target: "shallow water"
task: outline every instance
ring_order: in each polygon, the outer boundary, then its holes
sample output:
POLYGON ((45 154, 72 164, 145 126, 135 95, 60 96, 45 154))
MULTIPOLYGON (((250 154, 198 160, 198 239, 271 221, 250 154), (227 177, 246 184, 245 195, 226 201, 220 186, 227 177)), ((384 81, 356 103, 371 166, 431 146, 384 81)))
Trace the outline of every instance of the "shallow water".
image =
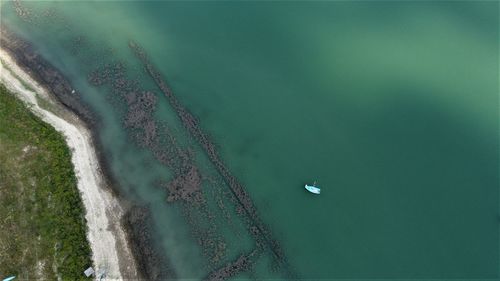
MULTIPOLYGON (((156 161, 149 150, 139 147, 121 120, 126 109, 110 91, 110 86, 92 86, 87 78, 102 62, 121 61, 127 66, 126 75, 139 81, 143 89, 153 91, 158 98, 154 119, 169 124, 181 146, 193 149, 197 164, 207 177, 218 178, 217 171, 181 125, 171 106, 128 47, 129 39, 140 44, 166 80, 181 103, 198 118, 203 129, 210 134, 227 166, 248 191, 262 219, 282 246, 289 267, 299 278, 495 278, 499 274, 498 195, 499 178, 498 121, 498 2, 376 2, 85 2, 25 2, 23 7, 33 10, 35 25, 16 16, 11 2, 2 2, 2 20, 13 30, 34 43, 41 53, 65 73, 86 102, 98 113, 102 121, 100 140, 122 191, 130 197, 151 207, 155 223, 155 236, 180 278, 202 278, 214 269, 253 249, 254 241, 240 217, 233 218, 234 226, 227 224, 220 210, 213 206, 217 197, 211 190, 228 190, 227 184, 203 182, 204 193, 217 222, 217 236, 227 244, 226 256, 219 262, 209 263, 185 219, 180 203, 166 203, 167 192, 158 182, 172 180, 173 171, 156 161), (309 195, 302 186, 316 180, 323 190, 320 196, 309 195)), ((252 273, 242 273, 239 277, 266 278, 287 278, 288 266, 276 271, 271 269, 273 254, 268 251, 259 257, 252 273)), ((230 210, 235 203, 227 202, 230 210)))

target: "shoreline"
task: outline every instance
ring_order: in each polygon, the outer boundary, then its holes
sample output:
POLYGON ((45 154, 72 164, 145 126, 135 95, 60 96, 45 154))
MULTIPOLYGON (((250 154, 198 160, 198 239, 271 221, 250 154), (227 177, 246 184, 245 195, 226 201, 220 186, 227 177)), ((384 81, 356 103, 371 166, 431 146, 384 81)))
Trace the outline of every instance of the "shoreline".
POLYGON ((64 135, 68 146, 72 152, 72 160, 78 181, 77 185, 86 211, 85 216, 87 223, 87 231, 86 235, 92 250, 92 260, 97 274, 103 269, 106 274, 106 280, 121 280, 132 277, 138 278, 139 274, 136 262, 132 252, 125 227, 122 223, 126 213, 122 203, 111 187, 102 170, 95 145, 92 137, 92 133, 85 123, 58 101, 26 71, 20 66, 9 52, 2 47, 0 51, 0 76, 1 82, 21 100, 25 103, 32 112, 64 135))
POLYGON ((99 118, 81 101, 79 93, 72 93, 73 88, 68 80, 36 51, 30 43, 10 31, 4 22, 0 21, 0 47, 20 70, 44 89, 50 100, 83 124, 89 132, 90 141, 98 160, 102 180, 106 190, 120 202, 123 212, 119 223, 125 232, 125 239, 124 243, 131 252, 131 257, 127 256, 122 267, 131 269, 122 271, 125 278, 130 279, 177 279, 176 272, 169 266, 168 259, 162 253, 158 252, 151 235, 152 224, 149 206, 135 203, 123 196, 118 188, 117 180, 110 171, 108 160, 103 152, 103 148, 99 141, 96 141, 100 124, 99 118), (125 264, 135 264, 129 267, 125 264))

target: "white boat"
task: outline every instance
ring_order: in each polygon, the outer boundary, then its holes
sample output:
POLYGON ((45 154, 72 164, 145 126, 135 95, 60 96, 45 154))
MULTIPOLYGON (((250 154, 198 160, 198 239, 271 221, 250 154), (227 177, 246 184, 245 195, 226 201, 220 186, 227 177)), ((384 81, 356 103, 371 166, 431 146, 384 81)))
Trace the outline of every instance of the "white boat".
POLYGON ((320 188, 316 187, 316 182, 312 185, 305 184, 307 185, 305 185, 305 189, 314 194, 320 194, 321 190, 320 188))

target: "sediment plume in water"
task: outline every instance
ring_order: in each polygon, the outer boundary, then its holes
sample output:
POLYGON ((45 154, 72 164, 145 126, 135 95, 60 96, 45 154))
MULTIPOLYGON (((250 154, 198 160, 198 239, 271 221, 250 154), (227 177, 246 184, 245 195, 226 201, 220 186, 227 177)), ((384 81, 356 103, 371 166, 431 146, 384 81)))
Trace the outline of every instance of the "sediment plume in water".
MULTIPOLYGON (((243 187, 229 171, 218 155, 215 144, 210 141, 208 136, 202 130, 197 119, 184 107, 179 102, 159 73, 149 61, 143 49, 134 42, 130 42, 129 45, 144 65, 146 70, 156 83, 162 92, 167 96, 170 103, 180 119, 184 127, 190 132, 192 137, 197 141, 204 150, 212 163, 228 185, 240 204, 244 211, 251 219, 255 225, 254 232, 261 232, 265 239, 271 241, 272 239, 268 236, 269 232, 257 215, 256 209, 251 201, 250 197, 243 187)), ((278 258, 282 258, 281 254, 276 253, 278 258)))
POLYGON ((155 247, 142 247, 142 245, 150 245, 155 244, 151 241, 152 237, 151 215, 149 209, 143 207, 135 206, 130 209, 130 215, 124 218, 123 223, 125 228, 129 230, 129 235, 131 239, 138 242, 130 245, 132 251, 137 258, 136 259, 138 270, 149 280, 173 280, 177 279, 175 272, 168 262, 163 254, 159 253, 155 247))
MULTIPOLYGON (((216 146, 202 130, 197 119, 176 98, 160 75, 149 61, 144 51, 136 43, 130 43, 131 48, 146 69, 146 75, 154 81, 160 92, 146 88, 140 82, 140 77, 130 79, 126 63, 115 58, 105 46, 71 30, 74 36, 62 44, 66 50, 81 62, 90 61, 99 66, 87 74, 87 80, 92 86, 102 88, 108 100, 121 117, 122 126, 127 131, 128 135, 139 147, 149 150, 155 159, 171 171, 172 175, 169 179, 159 178, 156 184, 167 192, 164 204, 176 204, 181 207, 182 213, 206 261, 205 268, 208 280, 222 280, 235 276, 243 272, 251 272, 254 265, 263 253, 272 253, 279 272, 286 271, 287 277, 294 277, 277 242, 272 238, 267 226, 261 221, 253 204, 246 190, 230 172, 217 153, 216 146), (157 121, 154 116, 159 98, 166 98, 178 117, 188 139, 180 138, 175 126, 164 121, 157 121), (221 231, 221 227, 230 229, 233 235, 240 238, 250 237, 253 241, 253 249, 240 249, 240 246, 229 243, 221 231), (213 168, 202 167, 196 160, 198 151, 195 147, 201 147, 213 168), (234 260, 228 261, 228 253, 239 253, 234 260), (237 226, 237 221, 242 221, 246 227, 241 229, 237 226), (215 202, 216 209, 208 201, 215 202)), ((92 130, 93 135, 98 133, 100 118, 82 101, 80 92, 72 87, 68 80, 37 53, 31 45, 22 40, 13 40, 2 33, 2 42, 8 38, 18 61, 50 90, 58 100, 86 122, 92 130)), ((177 276, 167 258, 162 254, 152 238, 154 230, 149 209, 145 205, 130 208, 123 220, 143 277, 149 280, 166 278, 174 280, 177 276)), ((47 12, 45 16, 24 8, 18 4, 19 13, 28 23, 35 24, 47 17, 62 22, 68 30, 71 25, 55 12, 47 12)), ((107 168, 108 164, 104 156, 99 152, 102 167, 107 168)), ((101 151, 99 142, 96 147, 101 151)))
MULTIPOLYGON (((288 266, 285 257, 279 244, 272 236, 266 225, 259 218, 255 207, 243 186, 230 172, 218 155, 215 144, 211 141, 207 134, 203 132, 196 117, 191 114, 177 99, 160 74, 149 60, 147 54, 136 42, 130 41, 129 46, 137 57, 141 60, 146 71, 166 97, 183 125, 190 134, 193 139, 200 145, 207 156, 227 185, 236 199, 240 215, 246 215, 248 219, 250 232, 254 238, 258 248, 267 247, 273 254, 277 263, 286 267, 288 266)), ((294 276, 291 270, 287 268, 287 272, 290 276, 294 276)))
POLYGON ((142 88, 137 81, 125 78, 126 67, 121 62, 106 64, 91 72, 88 76, 88 82, 96 86, 110 86, 112 94, 109 98, 114 103, 119 104, 123 109, 122 123, 124 127, 139 146, 149 150, 157 161, 169 168, 173 175, 170 181, 162 180, 159 185, 165 188, 168 194, 165 202, 181 204, 183 216, 191 227, 191 232, 201 248, 208 264, 207 270, 217 266, 224 260, 227 249, 224 239, 218 232, 218 226, 214 223, 203 223, 213 220, 216 216, 206 203, 206 199, 201 190, 203 181, 208 180, 209 176, 203 175, 194 160, 195 156, 194 150, 185 145, 181 146, 172 132, 172 128, 165 122, 158 122, 154 117, 156 109, 157 98, 155 94, 142 88))
MULTIPOLYGON (((126 70, 123 62, 113 64, 106 64, 92 72, 88 77, 88 81, 95 86, 107 85, 112 87, 113 97, 120 99, 116 102, 126 103, 126 108, 122 121, 138 144, 150 150, 158 161, 172 170, 173 174, 172 180, 161 184, 168 191, 167 202, 171 203, 178 202, 183 206, 183 214, 192 227, 192 232, 201 248, 210 266, 206 269, 215 267, 225 259, 225 253, 229 250, 222 236, 217 233, 217 224, 202 225, 199 218, 204 218, 205 221, 213 221, 215 215, 206 204, 206 200, 201 190, 203 182, 210 182, 209 177, 201 173, 194 160, 195 149, 180 145, 167 123, 159 123, 153 118, 157 98, 152 92, 144 91, 136 81, 124 78, 126 70)), ((223 191, 215 184, 209 183, 209 187, 218 190, 219 194, 214 195, 219 208, 230 224, 231 218, 230 212, 227 212, 224 202, 228 201, 235 206, 235 213, 248 224, 248 232, 255 241, 255 247, 260 250, 254 250, 253 259, 248 261, 244 267, 242 262, 235 263, 230 275, 248 270, 248 263, 252 263, 267 247, 277 256, 278 265, 284 262, 283 255, 277 242, 264 235, 262 230, 267 228, 259 221, 255 211, 247 212, 248 208, 253 208, 246 193, 233 176, 227 177, 230 173, 218 157, 214 148, 209 156, 210 161, 214 158, 222 171, 221 176, 225 184, 234 185, 238 183, 236 192, 230 192, 222 196, 223 191), (255 222, 259 223, 258 227, 255 222)), ((178 103, 174 103, 176 109, 180 109, 184 115, 188 112, 178 103)), ((207 141, 205 147, 215 147, 211 142, 207 141)), ((196 120, 192 115, 187 120, 196 120)), ((190 122, 188 126, 198 123, 190 122)), ((267 230, 265 235, 270 235, 267 230)))

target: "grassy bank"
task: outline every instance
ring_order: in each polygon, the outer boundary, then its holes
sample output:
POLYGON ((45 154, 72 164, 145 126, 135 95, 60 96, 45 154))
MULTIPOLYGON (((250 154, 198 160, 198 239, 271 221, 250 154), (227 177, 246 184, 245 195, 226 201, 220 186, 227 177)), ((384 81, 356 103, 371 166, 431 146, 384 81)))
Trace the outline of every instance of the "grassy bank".
POLYGON ((90 248, 85 234, 86 228, 83 205, 80 198, 69 150, 62 135, 35 116, 18 100, 0 84, 0 253, 0 278, 10 275, 16 275, 21 279, 39 279, 56 280, 59 275, 64 280, 77 280, 84 279, 82 271, 91 265, 90 248))

